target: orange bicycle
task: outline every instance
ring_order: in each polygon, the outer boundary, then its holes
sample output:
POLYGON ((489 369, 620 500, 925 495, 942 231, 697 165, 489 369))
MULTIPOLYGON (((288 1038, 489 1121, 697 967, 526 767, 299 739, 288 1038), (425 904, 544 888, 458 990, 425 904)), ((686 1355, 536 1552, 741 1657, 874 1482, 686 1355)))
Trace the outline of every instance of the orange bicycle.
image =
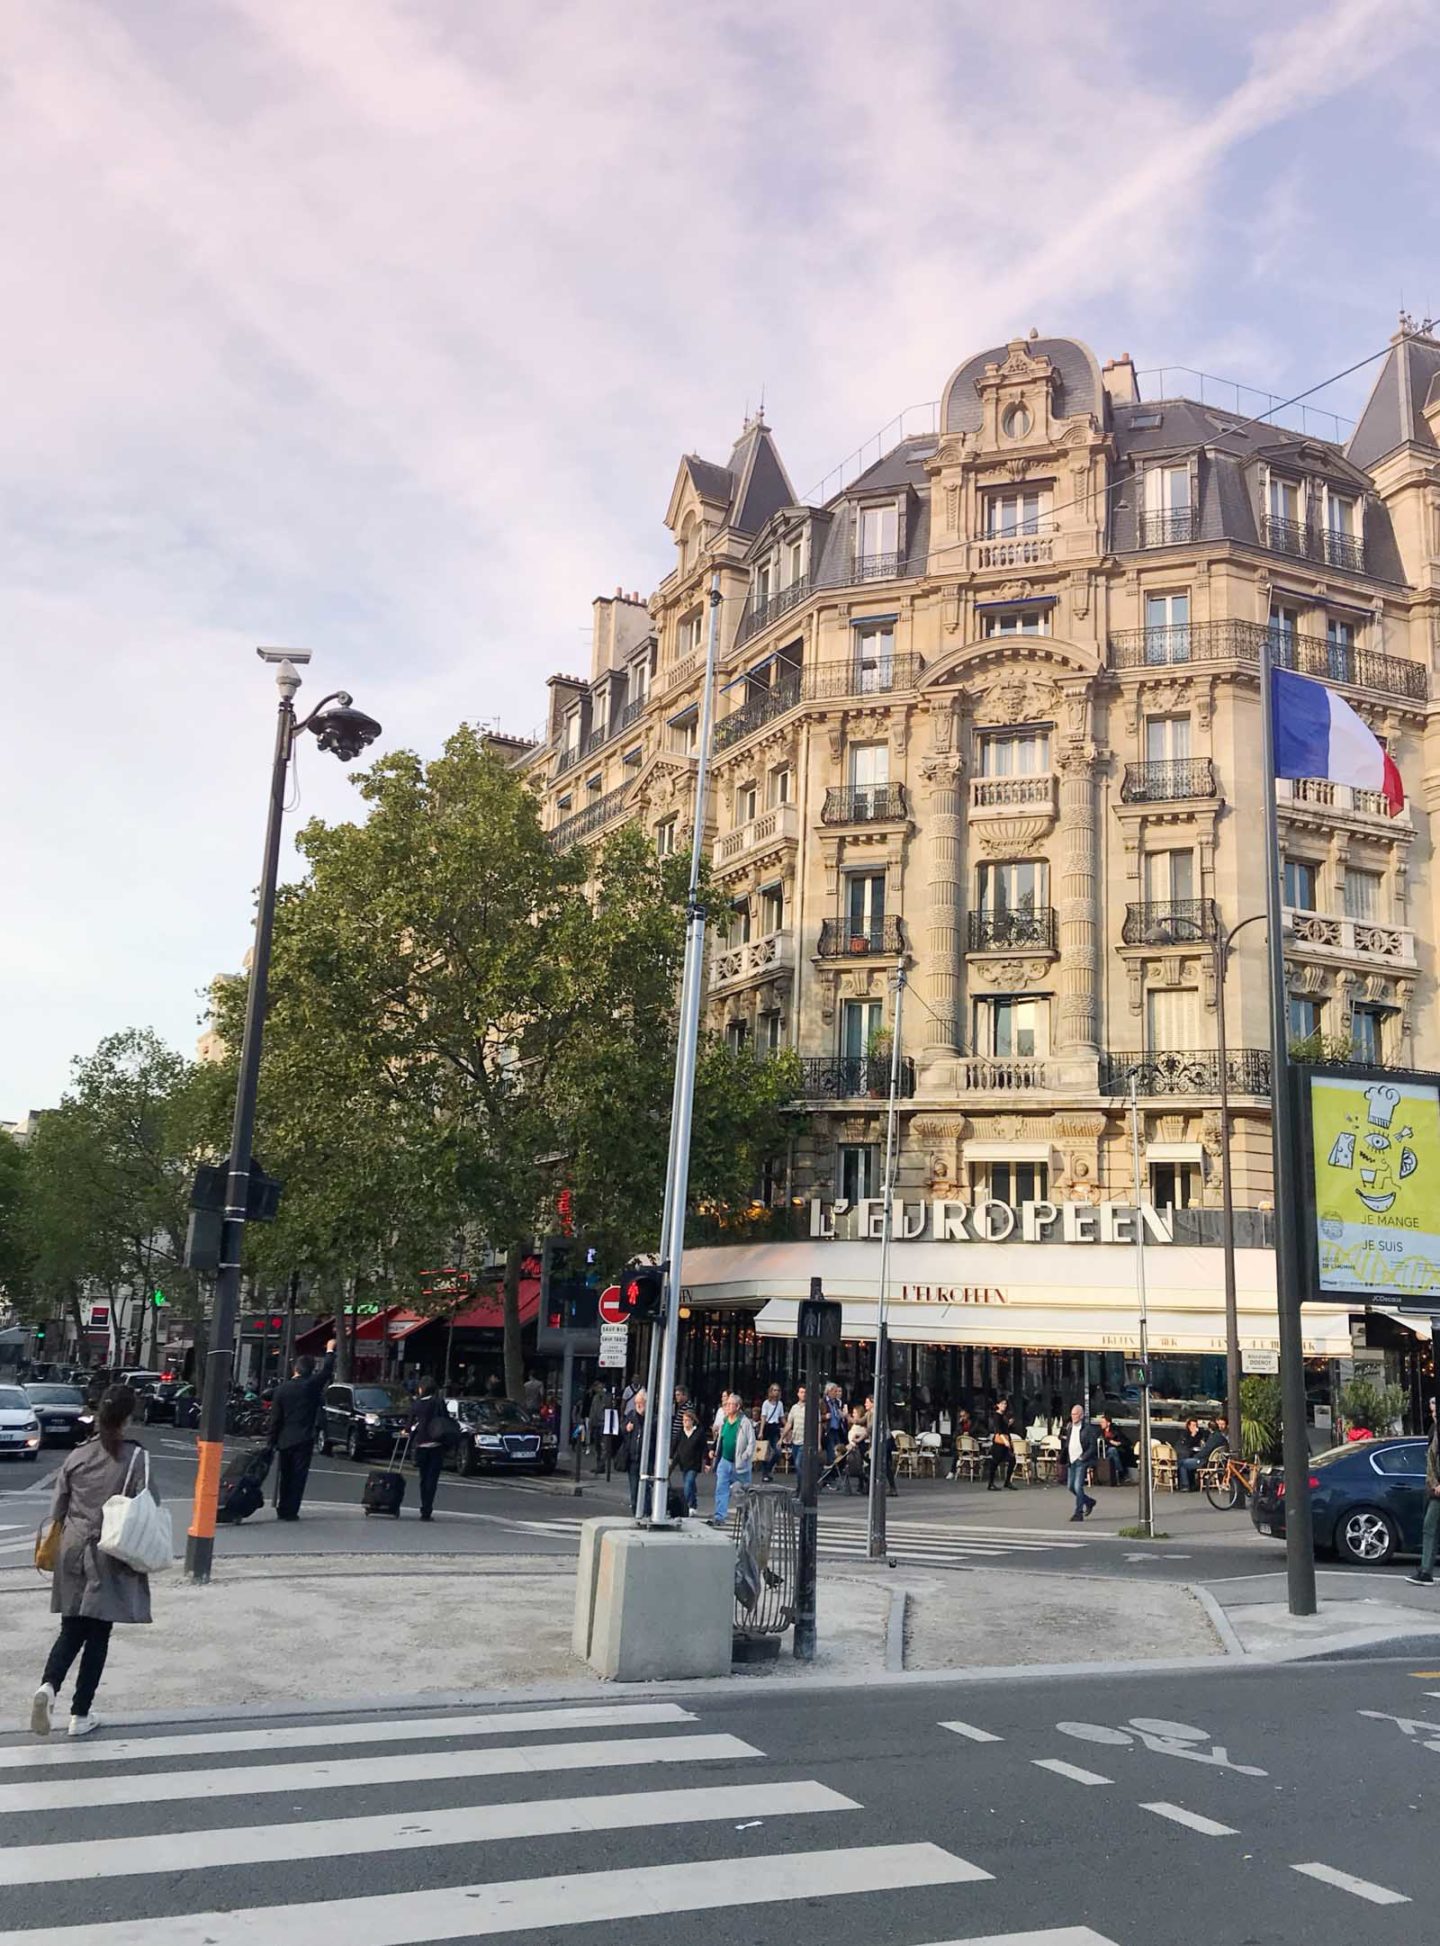
POLYGON ((1228 1454, 1218 1457, 1206 1471, 1204 1490, 1211 1505, 1219 1511, 1229 1511, 1241 1504, 1244 1497, 1254 1495, 1258 1484, 1259 1463, 1247 1463, 1228 1454))

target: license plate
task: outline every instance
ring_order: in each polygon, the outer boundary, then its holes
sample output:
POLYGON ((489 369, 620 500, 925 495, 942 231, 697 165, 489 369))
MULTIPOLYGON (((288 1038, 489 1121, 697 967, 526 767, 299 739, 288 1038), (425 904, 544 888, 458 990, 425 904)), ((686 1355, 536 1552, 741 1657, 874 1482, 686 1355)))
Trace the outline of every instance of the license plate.
POLYGON ((1258 1523, 1258 1531, 1263 1535, 1269 1536, 1273 1537, 1274 1531, 1272 1525, 1265 1523, 1258 1523))

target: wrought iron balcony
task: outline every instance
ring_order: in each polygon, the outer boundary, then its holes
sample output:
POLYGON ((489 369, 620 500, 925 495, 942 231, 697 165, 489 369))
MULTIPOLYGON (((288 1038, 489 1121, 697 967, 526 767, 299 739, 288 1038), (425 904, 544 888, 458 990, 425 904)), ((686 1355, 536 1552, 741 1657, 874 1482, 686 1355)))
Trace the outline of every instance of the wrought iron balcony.
POLYGON ((1056 948, 1057 926, 1055 910, 1047 906, 1028 910, 989 910, 971 911, 968 916, 968 943, 971 953, 1009 950, 1054 952, 1056 948))
POLYGON ((827 788, 822 808, 821 822, 825 825, 903 821, 907 815, 906 790, 902 784, 881 785, 834 787, 827 788))
POLYGON ((1267 625, 1238 619, 1121 631, 1110 637, 1111 666, 1118 670, 1218 661, 1258 664, 1263 637, 1269 632, 1273 662, 1277 667, 1403 699, 1424 702, 1429 694, 1428 671, 1423 663, 1332 642, 1320 636, 1267 629, 1267 625))
POLYGON ((629 788, 628 783, 599 797, 554 827, 548 834, 548 841, 554 851, 563 851, 585 838, 619 815, 624 806, 629 788))
POLYGON ((753 691, 741 706, 719 721, 714 730, 714 748, 717 753, 733 746, 753 732, 797 705, 801 699, 801 686, 799 674, 796 670, 767 688, 753 691))
MULTIPOLYGON (((851 1057, 802 1057, 801 1099, 848 1099, 866 1096, 885 1097, 890 1092, 891 1058, 886 1055, 851 1057)), ((903 1056, 900 1063, 899 1092, 904 1098, 914 1096, 916 1086, 914 1062, 903 1056)))
POLYGON ((888 552, 856 555, 853 559, 848 578, 851 584, 880 580, 893 580, 903 575, 906 565, 905 556, 898 552, 888 552))
POLYGON ((626 704, 618 718, 617 729, 622 732, 638 721, 643 714, 647 705, 648 698, 643 695, 626 704))
POLYGON ((1323 532, 1324 546, 1324 558, 1328 564, 1357 572, 1363 572, 1365 567, 1363 538, 1327 527, 1323 532))
POLYGON ((583 741, 580 747, 582 755, 587 756, 599 749, 609 738, 611 731, 607 724, 601 723, 592 728, 583 741))
POLYGON ((823 920, 817 950, 819 958, 828 959, 862 957, 896 957, 903 949, 903 939, 900 920, 895 917, 886 917, 866 923, 837 918, 823 920))
POLYGON ((1196 509, 1143 513, 1139 519, 1139 545, 1147 548, 1192 543, 1198 536, 1198 518, 1196 509))
POLYGON ((1127 904, 1122 933, 1122 944, 1150 946, 1190 945, 1212 941, 1216 935, 1216 906, 1212 899, 1185 899, 1179 900, 1134 902, 1127 904))
POLYGON ((858 656, 819 663, 804 674, 803 695, 805 701, 883 693, 914 688, 924 667, 924 659, 918 653, 869 657, 858 656))
POLYGON ((1363 538, 1327 527, 1311 527, 1302 523, 1267 515, 1262 517, 1261 532, 1263 544, 1270 549, 1293 557, 1323 561, 1330 565, 1356 572, 1364 572, 1365 566, 1363 538))
MULTIPOLYGON (((1215 1050, 1169 1051, 1145 1054, 1108 1053, 1102 1058, 1101 1091, 1109 1097, 1129 1093, 1131 1071, 1137 1071, 1138 1091, 1142 1096, 1190 1095, 1219 1096, 1219 1057, 1215 1050)), ((1269 1049, 1241 1049, 1228 1050, 1226 1067, 1227 1093, 1263 1097, 1271 1092, 1269 1049)))
POLYGON ((582 747, 578 744, 571 746, 563 747, 558 754, 555 770, 556 777, 565 773, 576 765, 580 760, 582 753, 582 747))
POLYGON ((807 574, 798 578, 787 586, 758 599, 752 592, 737 632, 737 642, 743 642, 763 630, 801 603, 811 591, 811 580, 807 574))
POLYGON ((1122 801, 1128 803, 1150 803, 1212 797, 1216 795, 1216 782, 1213 762, 1208 757, 1151 761, 1126 765, 1121 792, 1122 801))
POLYGON ((1303 558, 1309 557, 1316 552, 1310 533, 1304 524, 1267 514, 1261 517, 1261 543, 1271 550, 1303 558))

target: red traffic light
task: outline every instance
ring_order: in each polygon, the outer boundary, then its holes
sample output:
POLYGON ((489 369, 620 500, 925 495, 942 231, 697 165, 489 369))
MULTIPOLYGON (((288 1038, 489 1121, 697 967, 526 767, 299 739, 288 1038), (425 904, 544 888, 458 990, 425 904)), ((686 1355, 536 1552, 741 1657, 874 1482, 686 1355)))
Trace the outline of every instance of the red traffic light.
POLYGON ((653 1322, 663 1315, 665 1302, 664 1289, 664 1274, 659 1266, 635 1266, 626 1272, 620 1288, 621 1307, 628 1319, 635 1322, 653 1322))

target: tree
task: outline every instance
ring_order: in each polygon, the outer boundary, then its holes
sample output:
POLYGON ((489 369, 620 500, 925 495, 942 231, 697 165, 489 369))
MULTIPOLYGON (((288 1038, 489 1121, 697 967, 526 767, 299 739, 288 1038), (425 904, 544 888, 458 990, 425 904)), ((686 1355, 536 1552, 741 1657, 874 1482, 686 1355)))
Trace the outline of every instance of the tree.
POLYGON ((24 1227, 27 1168, 26 1149, 6 1131, 0 1131, 0 1295, 18 1309, 27 1292, 32 1266, 32 1257, 24 1227))

